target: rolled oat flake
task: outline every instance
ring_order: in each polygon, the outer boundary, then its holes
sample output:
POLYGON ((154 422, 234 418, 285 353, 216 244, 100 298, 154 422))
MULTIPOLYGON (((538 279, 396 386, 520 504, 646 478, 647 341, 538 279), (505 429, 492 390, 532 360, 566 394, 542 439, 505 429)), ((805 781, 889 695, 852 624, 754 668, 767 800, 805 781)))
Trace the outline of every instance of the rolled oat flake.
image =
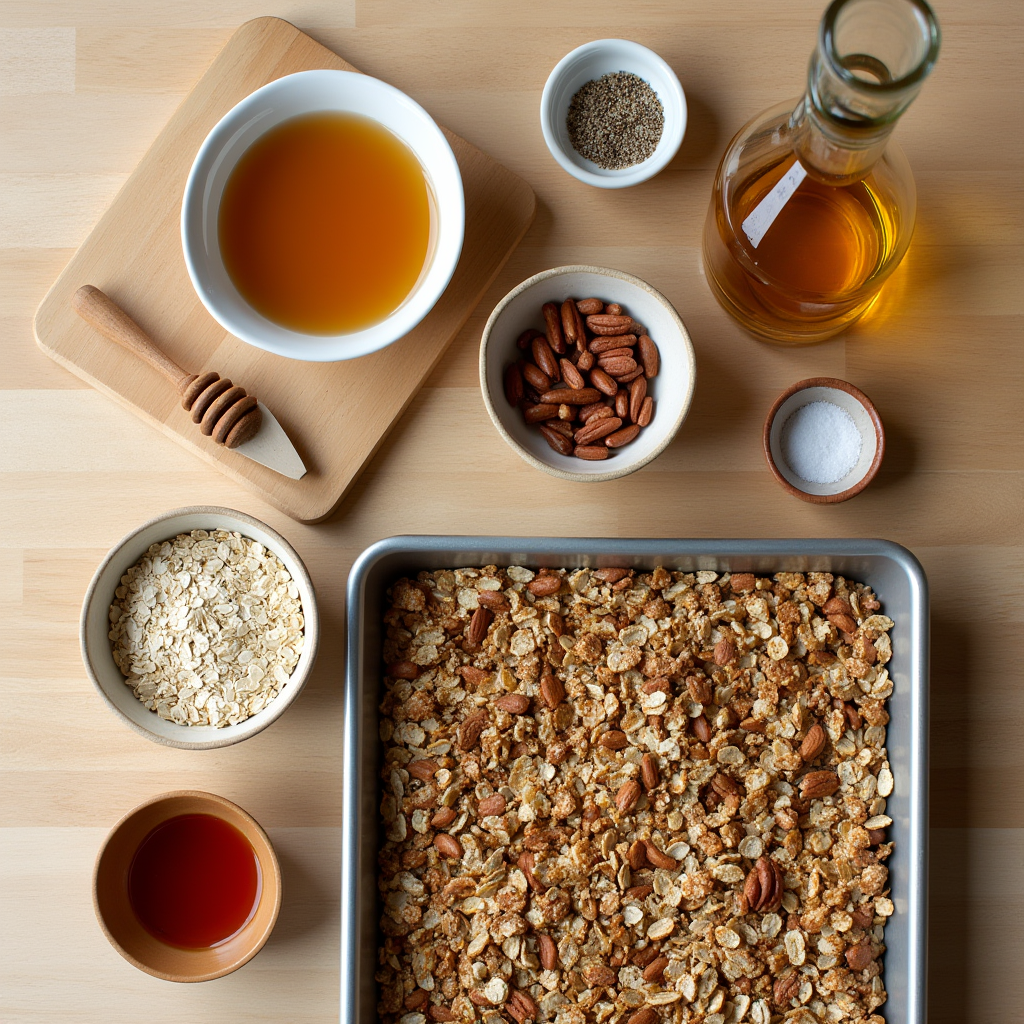
POLYGON ((861 434, 850 414, 838 405, 827 401, 814 401, 798 408, 785 420, 781 435, 782 454, 789 467, 803 480, 818 484, 835 483, 844 478, 856 465, 860 457, 863 441, 861 434))
POLYGON ((607 74, 584 84, 572 98, 566 120, 569 139, 574 149, 582 156, 606 170, 626 168, 641 163, 653 154, 660 140, 664 126, 664 110, 655 92, 647 82, 635 74, 621 71, 607 74))

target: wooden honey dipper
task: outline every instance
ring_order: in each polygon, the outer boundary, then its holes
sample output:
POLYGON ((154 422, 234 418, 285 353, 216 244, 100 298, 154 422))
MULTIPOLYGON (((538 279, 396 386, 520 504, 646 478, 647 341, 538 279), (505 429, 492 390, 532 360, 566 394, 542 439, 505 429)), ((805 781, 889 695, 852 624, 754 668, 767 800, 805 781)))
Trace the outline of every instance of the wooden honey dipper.
POLYGON ((72 306, 79 315, 102 334, 141 358, 175 385, 182 398, 182 407, 189 412, 202 433, 231 450, 253 438, 261 428, 262 416, 256 397, 247 395, 244 389, 210 371, 199 375, 187 373, 162 352, 136 322, 104 293, 93 285, 83 285, 72 296, 72 306))

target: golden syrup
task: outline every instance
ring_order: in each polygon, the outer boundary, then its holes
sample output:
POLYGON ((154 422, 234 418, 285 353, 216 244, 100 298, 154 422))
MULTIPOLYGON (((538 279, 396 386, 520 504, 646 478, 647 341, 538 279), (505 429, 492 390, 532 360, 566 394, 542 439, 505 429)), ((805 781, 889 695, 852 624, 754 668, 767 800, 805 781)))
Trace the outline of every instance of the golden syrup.
POLYGON ((219 242, 224 264, 238 291, 255 310, 281 326, 309 334, 339 334, 355 332, 383 320, 404 302, 419 278, 427 258, 431 225, 430 194, 423 170, 411 150, 391 132, 370 119, 351 114, 330 112, 304 115, 285 121, 258 138, 239 160, 226 183, 219 211, 219 242))
POLYGON ((823 336, 832 335, 857 318, 869 306, 877 291, 870 280, 889 260, 895 244, 898 214, 873 186, 871 176, 847 186, 828 186, 807 175, 784 204, 755 248, 740 233, 745 219, 760 205, 795 161, 792 156, 736 189, 728 218, 717 201, 714 208, 715 229, 706 233, 705 256, 711 286, 728 310, 750 329, 778 341, 803 342, 814 325, 821 325, 823 336), (743 253, 743 260, 735 258, 737 249, 743 253))

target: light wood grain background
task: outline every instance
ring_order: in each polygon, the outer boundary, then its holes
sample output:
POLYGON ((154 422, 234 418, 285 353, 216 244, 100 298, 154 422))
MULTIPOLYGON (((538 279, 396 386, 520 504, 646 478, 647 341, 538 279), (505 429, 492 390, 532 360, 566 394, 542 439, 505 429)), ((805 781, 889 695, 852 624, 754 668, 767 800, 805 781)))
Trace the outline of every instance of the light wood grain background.
POLYGON ((936 71, 896 131, 918 178, 919 220, 914 245, 869 320, 818 348, 785 351, 749 340, 717 307, 699 273, 699 238, 715 165, 729 137, 760 108, 800 91, 824 0, 688 0, 675 3, 285 0, 270 8, 249 1, 4 0, 0 7, 0 585, 0 1019, 6 1021, 335 1021, 337 990, 343 596, 346 573, 357 552, 376 538, 401 531, 644 536, 881 536, 902 542, 921 557, 933 585, 930 1020, 947 1024, 1024 1020, 1020 951, 1024 946, 1024 699, 1021 668, 1024 637, 1022 235, 1021 9, 1007 0, 939 0, 944 45, 936 71), (265 13, 287 18, 363 70, 405 89, 441 121, 530 181, 540 200, 535 224, 407 413, 335 515, 319 526, 298 526, 47 360, 33 344, 31 322, 36 305, 183 97, 239 23, 265 13), (296 706, 272 729, 237 747, 205 753, 161 749, 122 727, 93 693, 78 658, 77 616, 87 581, 103 554, 121 535, 158 511, 193 503, 225 504, 259 516, 287 535, 307 561, 320 596, 325 636, 317 672, 296 706), (651 466, 624 482, 564 485, 531 470, 506 448, 487 420, 477 388, 476 349, 485 315, 507 289, 537 270, 571 261, 609 265, 644 277, 676 303, 698 350, 695 406, 674 445, 651 466), (281 921, 263 953, 236 975, 200 986, 174 986, 135 972, 109 946, 93 920, 89 889, 93 858, 104 833, 124 811, 155 792, 184 786, 204 787, 240 802, 268 828, 281 855, 286 889, 281 921), (603 35, 633 38, 656 49, 677 70, 690 103, 690 124, 680 154, 658 179, 623 193, 592 190, 561 172, 544 148, 538 124, 539 95, 548 71, 571 47, 603 35), (760 424, 775 395, 798 378, 843 376, 872 396, 886 424, 890 447, 879 478, 861 497, 838 507, 815 507, 788 498, 771 479, 759 451, 760 424))

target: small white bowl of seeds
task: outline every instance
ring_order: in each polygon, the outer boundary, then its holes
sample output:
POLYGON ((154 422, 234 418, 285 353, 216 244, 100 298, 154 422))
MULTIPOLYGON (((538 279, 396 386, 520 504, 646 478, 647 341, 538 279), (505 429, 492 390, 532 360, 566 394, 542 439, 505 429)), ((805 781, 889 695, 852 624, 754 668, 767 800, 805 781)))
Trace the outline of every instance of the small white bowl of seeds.
POLYGON ((153 741, 186 749, 206 749, 230 745, 257 734, 278 718, 297 697, 313 669, 320 637, 317 604, 311 580, 298 554, 282 536, 258 519, 224 507, 196 506, 169 511, 132 531, 111 550, 96 571, 86 593, 80 621, 80 642, 85 669, 109 708, 128 725, 153 741))
POLYGON ((565 56, 550 73, 541 95, 540 116, 544 139, 553 157, 564 170, 586 184, 611 189, 628 187, 650 179, 666 167, 678 151, 686 130, 687 109, 684 91, 674 71, 657 53, 633 41, 620 39, 601 39, 582 45, 565 56))

